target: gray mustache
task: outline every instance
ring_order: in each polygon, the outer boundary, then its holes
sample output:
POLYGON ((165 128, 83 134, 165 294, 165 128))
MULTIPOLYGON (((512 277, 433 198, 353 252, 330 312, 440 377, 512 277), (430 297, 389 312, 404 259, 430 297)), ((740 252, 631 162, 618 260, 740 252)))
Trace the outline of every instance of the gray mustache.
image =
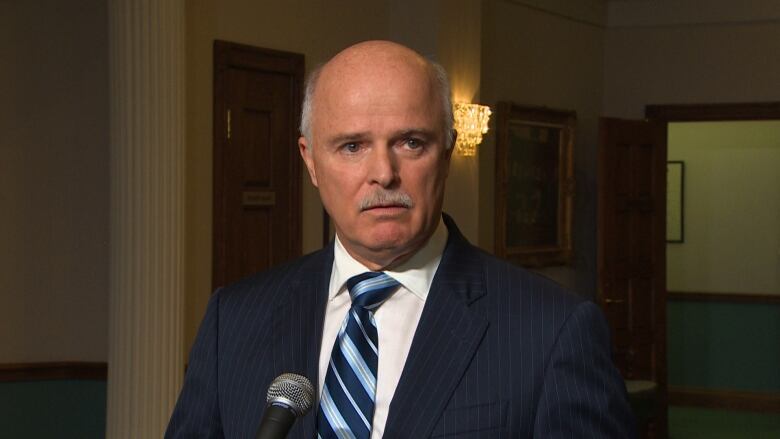
POLYGON ((413 202, 410 196, 404 192, 394 191, 379 190, 361 200, 359 207, 361 211, 376 207, 385 206, 401 206, 407 208, 413 207, 413 202))

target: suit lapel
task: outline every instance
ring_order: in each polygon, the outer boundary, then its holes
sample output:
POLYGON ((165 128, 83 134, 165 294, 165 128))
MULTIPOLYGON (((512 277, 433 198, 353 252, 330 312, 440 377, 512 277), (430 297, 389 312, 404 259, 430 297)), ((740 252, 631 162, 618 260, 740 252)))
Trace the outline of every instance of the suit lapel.
MULTIPOLYGON (((291 281, 288 293, 279 300, 274 310, 273 325, 273 368, 276 375, 287 372, 300 374, 308 378, 315 388, 315 401, 318 382, 318 365, 321 339, 333 258, 332 244, 313 257, 298 273, 305 273, 306 277, 300 277, 291 281)), ((316 400, 311 411, 295 423, 289 437, 314 437, 317 404, 316 400)))
POLYGON ((421 316, 403 372, 390 406, 385 432, 387 438, 408 436, 409 432, 414 432, 415 437, 428 437, 472 359, 486 331, 488 324, 484 318, 470 309, 470 305, 485 294, 481 263, 476 251, 462 236, 450 218, 445 215, 450 237, 421 316))

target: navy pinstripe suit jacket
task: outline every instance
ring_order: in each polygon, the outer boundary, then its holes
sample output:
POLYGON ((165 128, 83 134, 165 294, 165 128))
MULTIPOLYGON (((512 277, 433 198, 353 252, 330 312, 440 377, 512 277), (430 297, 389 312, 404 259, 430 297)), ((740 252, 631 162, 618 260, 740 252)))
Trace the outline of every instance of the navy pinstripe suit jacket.
MULTIPOLYGON (((404 369, 389 410, 384 438, 424 438, 433 437, 472 438, 632 438, 636 435, 624 385, 611 360, 608 329, 600 310, 592 303, 562 290, 555 284, 476 249, 468 243, 448 216, 444 215, 450 236, 428 297, 404 369)), ((184 385, 166 433, 166 438, 253 438, 264 410, 266 389, 274 378, 284 372, 300 373, 317 383, 321 334, 333 257, 333 245, 289 264, 258 274, 214 293, 191 352, 184 385)), ((311 438, 315 436, 315 409, 295 423, 289 438, 311 438)))

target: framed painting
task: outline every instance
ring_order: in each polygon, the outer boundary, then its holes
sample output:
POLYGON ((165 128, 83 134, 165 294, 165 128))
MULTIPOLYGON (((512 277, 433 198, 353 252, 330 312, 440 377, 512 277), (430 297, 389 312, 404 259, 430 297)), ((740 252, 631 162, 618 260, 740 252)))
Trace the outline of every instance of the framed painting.
POLYGON ((538 267, 567 264, 571 261, 572 251, 571 229, 574 188, 573 153, 576 119, 576 112, 538 107, 523 106, 508 102, 500 102, 497 107, 497 125, 495 191, 495 254, 519 265, 538 267))

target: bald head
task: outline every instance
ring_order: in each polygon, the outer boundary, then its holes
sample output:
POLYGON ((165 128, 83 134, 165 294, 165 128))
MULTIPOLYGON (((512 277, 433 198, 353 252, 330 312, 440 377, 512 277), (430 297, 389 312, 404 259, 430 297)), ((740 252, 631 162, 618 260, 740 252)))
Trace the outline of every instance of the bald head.
POLYGON ((347 94, 360 95, 365 88, 381 88, 387 90, 393 90, 396 83, 402 82, 411 83, 419 87, 421 92, 429 94, 431 99, 437 102, 441 110, 441 124, 447 149, 451 147, 454 139, 452 108, 449 84, 446 73, 440 65, 425 58, 416 52, 402 45, 388 41, 366 41, 346 48, 323 65, 312 71, 306 82, 300 129, 303 136, 309 140, 309 146, 315 143, 314 121, 317 117, 317 102, 329 99, 335 94, 347 94))

